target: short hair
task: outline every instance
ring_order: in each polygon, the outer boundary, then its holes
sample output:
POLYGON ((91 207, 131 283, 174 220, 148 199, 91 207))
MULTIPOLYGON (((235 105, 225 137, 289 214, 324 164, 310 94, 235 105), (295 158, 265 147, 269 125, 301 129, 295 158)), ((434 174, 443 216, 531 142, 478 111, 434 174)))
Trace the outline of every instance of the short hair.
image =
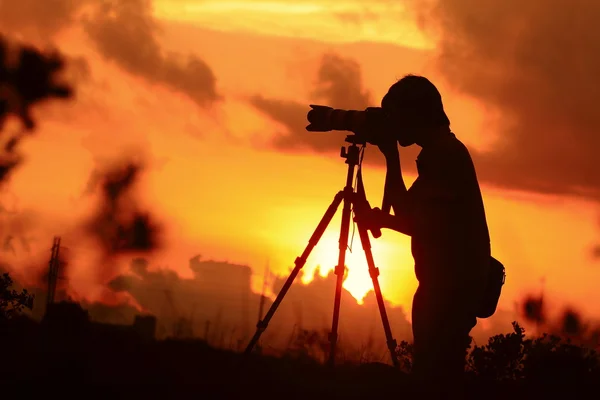
POLYGON ((444 110, 441 95, 435 85, 425 77, 416 75, 408 74, 396 82, 389 88, 388 92, 382 100, 382 107, 386 108, 390 106, 401 108, 409 108, 424 121, 429 121, 436 125, 450 125, 450 121, 444 110))

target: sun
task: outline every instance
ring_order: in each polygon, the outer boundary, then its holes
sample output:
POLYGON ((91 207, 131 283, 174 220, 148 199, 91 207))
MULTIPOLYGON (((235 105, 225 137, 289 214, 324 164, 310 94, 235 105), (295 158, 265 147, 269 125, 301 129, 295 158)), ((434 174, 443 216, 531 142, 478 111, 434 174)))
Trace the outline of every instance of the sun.
MULTIPOLYGON (((351 228, 349 242, 349 247, 346 253, 346 258, 345 263, 348 269, 348 274, 344 282, 343 287, 361 304, 368 293, 373 290, 373 283, 369 273, 367 260, 357 231, 354 232, 354 237, 352 237, 352 226, 351 228)), ((339 233, 334 230, 329 232, 325 232, 320 242, 315 248, 307 261, 306 272, 303 276, 303 283, 309 283, 312 279, 316 267, 319 266, 319 274, 324 277, 336 268, 339 252, 338 247, 339 233)), ((390 252, 386 243, 374 241, 371 237, 371 246, 376 267, 380 268, 379 282, 382 287, 386 286, 389 275, 383 272, 392 272, 387 268, 390 257, 390 252)))
MULTIPOLYGON (((298 203, 291 207, 271 207, 269 218, 257 232, 262 233, 264 239, 277 256, 277 263, 291 268, 290 262, 302 253, 314 231, 322 211, 317 204, 298 203), (279 232, 276 236, 272 232, 279 232), (284 226, 281 221, 286 221, 284 226)), ((412 294, 416 286, 412 256, 410 252, 409 239, 395 232, 385 231, 381 238, 375 239, 370 235, 371 246, 375 265, 381 271, 378 279, 384 298, 395 305, 408 305, 412 300, 412 294)), ((338 246, 341 218, 341 212, 337 213, 310 254, 298 278, 305 284, 309 284, 313 280, 317 267, 319 276, 325 277, 334 270, 338 260, 338 246)), ((361 304, 368 293, 373 290, 373 283, 369 273, 368 266, 358 232, 354 224, 350 224, 349 243, 345 263, 348 269, 348 274, 343 284, 344 288, 361 304)), ((277 275, 288 276, 289 270, 284 268, 274 271, 277 275)))

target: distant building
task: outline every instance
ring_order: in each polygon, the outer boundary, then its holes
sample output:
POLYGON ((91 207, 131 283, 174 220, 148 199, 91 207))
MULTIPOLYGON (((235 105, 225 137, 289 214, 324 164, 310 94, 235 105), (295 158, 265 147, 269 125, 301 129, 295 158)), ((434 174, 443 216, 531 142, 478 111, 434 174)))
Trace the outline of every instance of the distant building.
POLYGON ((227 262, 217 261, 204 261, 200 260, 200 256, 195 256, 190 261, 190 268, 194 273, 202 285, 205 290, 211 291, 223 291, 224 287, 232 288, 238 293, 246 291, 250 291, 251 285, 252 270, 249 266, 233 264, 227 262))
POLYGON ((201 260, 199 255, 190 259, 190 268, 193 272, 202 297, 208 301, 202 307, 205 316, 199 316, 204 322, 211 321, 211 329, 217 335, 221 334, 232 335, 234 329, 236 335, 244 337, 248 334, 250 326, 249 314, 250 306, 252 269, 246 265, 239 265, 221 261, 201 260), (220 330, 226 330, 229 332, 216 332, 220 330), (228 312, 223 313, 224 309, 228 312))

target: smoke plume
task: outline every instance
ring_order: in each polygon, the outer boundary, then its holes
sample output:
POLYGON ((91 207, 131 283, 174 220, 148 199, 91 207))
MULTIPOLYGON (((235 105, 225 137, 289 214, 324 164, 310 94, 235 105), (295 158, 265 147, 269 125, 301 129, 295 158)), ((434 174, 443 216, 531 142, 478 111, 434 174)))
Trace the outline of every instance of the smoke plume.
POLYGON ((98 208, 93 217, 85 226, 87 232, 99 245, 106 259, 111 259, 117 255, 135 253, 149 253, 160 247, 161 242, 160 229, 148 212, 142 210, 137 201, 135 194, 135 185, 141 172, 141 165, 133 163, 124 163, 96 175, 92 180, 100 189, 100 199, 98 208))

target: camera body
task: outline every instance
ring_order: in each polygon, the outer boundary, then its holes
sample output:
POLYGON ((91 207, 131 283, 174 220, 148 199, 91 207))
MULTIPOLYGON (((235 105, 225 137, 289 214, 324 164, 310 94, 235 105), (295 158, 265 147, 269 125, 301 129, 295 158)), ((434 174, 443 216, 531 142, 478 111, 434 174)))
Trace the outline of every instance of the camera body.
POLYGON ((390 123, 389 117, 381 107, 369 107, 364 110, 351 110, 335 109, 329 106, 317 105, 310 105, 311 109, 307 114, 307 118, 310 123, 306 128, 307 131, 316 132, 325 132, 334 130, 349 131, 355 134, 347 137, 346 141, 355 144, 368 143, 376 145, 378 136, 387 129, 389 129, 390 123))

